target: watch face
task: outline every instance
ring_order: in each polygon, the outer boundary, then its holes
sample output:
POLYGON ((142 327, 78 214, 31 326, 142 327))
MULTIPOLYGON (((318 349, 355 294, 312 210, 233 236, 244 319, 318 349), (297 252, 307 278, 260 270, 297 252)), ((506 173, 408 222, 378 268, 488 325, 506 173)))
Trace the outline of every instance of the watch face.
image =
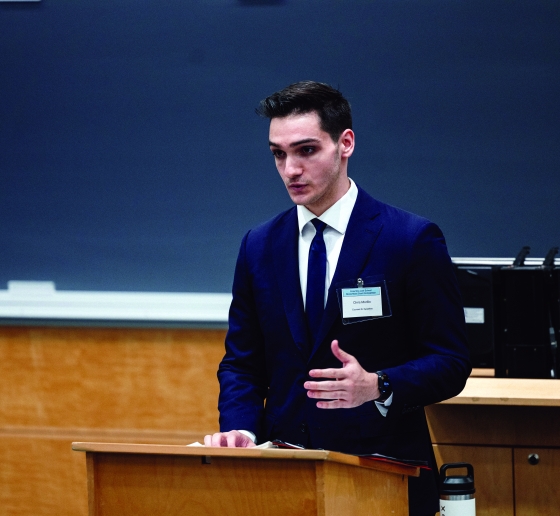
POLYGON ((390 396, 391 392, 391 388, 388 376, 384 373, 382 371, 378 371, 378 388, 381 396, 377 400, 384 401, 390 396))

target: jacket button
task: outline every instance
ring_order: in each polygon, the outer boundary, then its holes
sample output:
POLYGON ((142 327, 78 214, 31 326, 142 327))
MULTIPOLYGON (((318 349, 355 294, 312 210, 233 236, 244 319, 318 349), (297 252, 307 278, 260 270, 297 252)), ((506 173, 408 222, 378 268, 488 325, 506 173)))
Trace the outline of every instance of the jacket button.
POLYGON ((308 429, 307 424, 305 423, 301 423, 300 428, 300 429, 302 433, 306 433, 308 429))

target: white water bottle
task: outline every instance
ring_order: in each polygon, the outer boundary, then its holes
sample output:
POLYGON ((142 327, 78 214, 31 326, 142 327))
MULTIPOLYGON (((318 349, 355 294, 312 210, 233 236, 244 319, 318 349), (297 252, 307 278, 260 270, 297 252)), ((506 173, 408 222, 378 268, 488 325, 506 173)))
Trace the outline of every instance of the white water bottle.
POLYGON ((472 465, 467 463, 449 463, 442 466, 440 470, 440 516, 475 516, 476 512, 474 495, 475 491, 474 482, 474 470, 472 465), (458 468, 466 468, 468 473, 464 476, 448 476, 446 472, 450 469, 456 469, 458 468))

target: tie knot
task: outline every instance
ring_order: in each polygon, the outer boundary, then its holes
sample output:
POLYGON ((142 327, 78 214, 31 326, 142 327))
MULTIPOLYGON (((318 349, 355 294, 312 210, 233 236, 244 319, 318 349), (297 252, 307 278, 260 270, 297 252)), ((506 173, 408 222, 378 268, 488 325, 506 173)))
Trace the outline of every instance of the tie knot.
POLYGON ((317 218, 315 218, 311 220, 311 221, 315 228, 317 233, 322 233, 326 227, 327 225, 326 223, 322 221, 317 218))

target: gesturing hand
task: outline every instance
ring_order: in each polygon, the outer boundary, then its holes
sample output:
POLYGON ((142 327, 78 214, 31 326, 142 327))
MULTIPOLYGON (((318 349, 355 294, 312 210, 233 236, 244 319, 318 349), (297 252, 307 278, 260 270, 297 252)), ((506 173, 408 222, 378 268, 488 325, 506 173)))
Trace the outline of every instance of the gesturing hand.
POLYGON ((308 390, 308 397, 332 401, 317 401, 317 407, 325 409, 348 408, 356 407, 379 397, 377 373, 369 373, 362 368, 356 358, 340 349, 337 339, 331 342, 331 349, 335 357, 342 362, 342 368, 314 369, 308 373, 312 378, 326 378, 330 380, 318 381, 308 381, 304 383, 304 388, 308 390))

